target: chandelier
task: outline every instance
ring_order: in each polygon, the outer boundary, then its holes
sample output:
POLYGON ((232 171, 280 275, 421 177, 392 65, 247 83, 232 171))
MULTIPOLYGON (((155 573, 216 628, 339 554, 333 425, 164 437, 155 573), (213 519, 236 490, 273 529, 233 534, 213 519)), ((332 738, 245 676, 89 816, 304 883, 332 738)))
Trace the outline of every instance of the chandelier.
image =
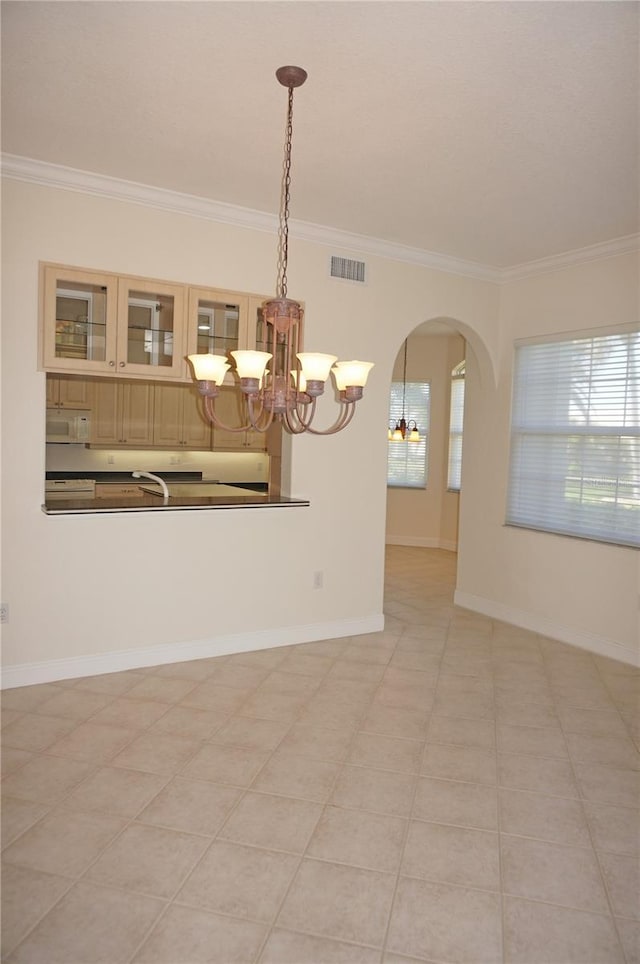
POLYGON ((353 417, 357 401, 361 399, 368 374, 374 363, 355 360, 339 361, 335 355, 298 351, 303 310, 300 303, 287 297, 287 281, 293 102, 294 89, 302 85, 307 77, 306 71, 297 66, 282 66, 275 72, 280 85, 288 88, 288 103, 279 219, 276 297, 263 303, 263 318, 266 324, 268 351, 237 350, 231 352, 246 404, 247 423, 237 428, 224 425, 215 411, 215 402, 230 366, 225 355, 207 354, 189 355, 198 389, 203 398, 206 416, 214 425, 228 431, 243 432, 251 429, 265 433, 276 419, 291 434, 312 433, 318 435, 334 434, 347 426, 353 417), (312 427, 318 397, 322 395, 331 370, 333 374, 340 399, 340 408, 334 424, 329 429, 319 430, 312 427), (266 369, 270 361, 272 370, 266 369))
POLYGON ((404 346, 403 381, 402 412, 401 418, 395 421, 395 427, 392 419, 390 422, 388 432, 388 439, 391 441, 399 441, 420 442, 420 437, 418 427, 416 421, 412 419, 407 420, 405 416, 406 392, 407 349, 407 339, 405 339, 404 346))

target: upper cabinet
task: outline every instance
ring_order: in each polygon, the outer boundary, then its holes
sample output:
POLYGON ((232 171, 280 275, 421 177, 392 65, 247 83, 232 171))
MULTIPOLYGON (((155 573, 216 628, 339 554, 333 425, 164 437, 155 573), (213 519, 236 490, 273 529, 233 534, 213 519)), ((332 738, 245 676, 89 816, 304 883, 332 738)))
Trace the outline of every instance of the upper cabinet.
POLYGON ((56 408, 82 410, 91 410, 93 401, 93 386, 91 381, 77 376, 52 375, 47 377, 46 390, 46 400, 47 408, 56 408))
POLYGON ((189 291, 189 306, 187 354, 208 353, 226 355, 230 352, 242 348, 248 347, 249 341, 248 308, 249 298, 236 292, 231 292, 214 289, 191 287, 189 291))
POLYGON ((140 279, 118 278, 117 364, 118 374, 128 377, 135 375, 158 378, 183 378, 185 373, 185 290, 183 286, 147 281, 140 279))
POLYGON ((153 445, 153 432, 154 386, 148 383, 104 380, 97 380, 94 389, 94 400, 91 425, 91 445, 107 447, 126 445, 138 448, 153 445))
POLYGON ((184 286, 43 264, 41 278, 41 361, 43 370, 146 378, 185 379, 186 303, 184 286))
POLYGON ((157 384, 155 389, 153 428, 153 442, 155 446, 165 448, 185 447, 192 450, 200 449, 210 450, 212 446, 212 426, 205 418, 201 410, 201 400, 193 386, 185 385, 163 385, 157 384))
MULTIPOLYGON (((268 350, 268 333, 262 314, 263 296, 154 280, 49 264, 41 264, 41 283, 40 368, 50 372, 192 383, 192 371, 187 359, 188 354, 209 353, 226 355, 232 367, 225 379, 225 385, 232 386, 237 382, 230 353, 238 349, 268 350)), ((301 335, 299 331, 296 350, 301 350, 301 335)))
POLYGON ((59 268, 55 266, 42 266, 41 281, 41 343, 42 367, 46 370, 88 373, 109 372, 116 374, 116 334, 117 278, 108 274, 59 268))

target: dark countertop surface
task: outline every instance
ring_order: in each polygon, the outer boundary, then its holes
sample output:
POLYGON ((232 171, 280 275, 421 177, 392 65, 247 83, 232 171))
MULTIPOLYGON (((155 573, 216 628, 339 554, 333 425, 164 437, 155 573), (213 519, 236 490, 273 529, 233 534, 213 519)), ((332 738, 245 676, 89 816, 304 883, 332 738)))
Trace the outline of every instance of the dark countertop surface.
MULTIPOLYGON (((98 483, 139 483, 140 481, 133 478, 132 471, 122 472, 111 471, 99 472, 86 469, 77 471, 46 471, 45 476, 46 480, 66 479, 93 479, 98 483)), ((202 472, 196 471, 188 472, 156 471, 152 473, 158 475, 168 482, 197 481, 202 481, 202 472)))
MULTIPOLYGON (((149 480, 144 478, 140 479, 134 479, 131 471, 125 472, 98 472, 86 470, 82 471, 47 471, 45 477, 47 481, 54 480, 92 479, 98 484, 125 484, 129 483, 139 485, 148 484, 149 480)), ((167 483, 176 482, 203 482, 202 472, 183 472, 161 471, 152 473, 164 479, 167 483)), ((264 494, 268 493, 268 483, 259 481, 228 481, 224 483, 246 489, 252 492, 264 494)))
POLYGON ((101 498, 102 499, 52 500, 42 506, 43 512, 50 515, 93 514, 132 512, 161 512, 187 510, 259 508, 264 507, 309 507, 309 501, 247 490, 247 496, 207 497, 171 497, 167 503, 157 496, 149 494, 133 497, 101 498))

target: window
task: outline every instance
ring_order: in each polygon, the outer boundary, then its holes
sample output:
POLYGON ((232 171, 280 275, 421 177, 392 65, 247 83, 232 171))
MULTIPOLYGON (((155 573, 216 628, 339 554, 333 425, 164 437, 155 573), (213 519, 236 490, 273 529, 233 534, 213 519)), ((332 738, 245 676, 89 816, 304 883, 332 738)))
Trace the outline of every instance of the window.
POLYGON ((517 346, 515 358, 510 477, 507 523, 630 546, 640 546, 640 331, 517 346))
POLYGON ((391 386, 389 420, 394 423, 403 416, 403 389, 405 397, 404 411, 406 418, 416 420, 420 435, 420 442, 398 441, 388 441, 388 473, 387 486, 419 488, 426 488, 430 398, 430 385, 425 382, 406 382, 406 388, 403 382, 393 382, 391 386))
POLYGON ((461 481, 463 426, 465 383, 465 362, 464 360, 452 369, 451 383, 448 468, 447 488, 452 491, 460 491, 461 481))

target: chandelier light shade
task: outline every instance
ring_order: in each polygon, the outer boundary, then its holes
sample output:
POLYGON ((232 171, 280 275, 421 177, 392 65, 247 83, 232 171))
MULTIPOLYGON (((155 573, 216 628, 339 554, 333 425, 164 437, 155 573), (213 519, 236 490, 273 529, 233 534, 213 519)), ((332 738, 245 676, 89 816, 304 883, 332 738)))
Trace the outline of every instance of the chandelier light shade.
POLYGON ((412 419, 407 420, 405 413, 406 397, 406 385, 407 381, 406 377, 407 363, 407 339, 405 339, 404 346, 403 377, 403 385, 402 414, 400 419, 390 422, 388 432, 388 440, 396 442, 420 442, 420 437, 419 430, 416 421, 412 419))
POLYGON ((239 382, 246 401, 247 423, 237 427, 224 424, 216 414, 215 403, 230 365, 225 356, 208 354, 188 355, 198 389, 204 400, 205 414, 214 425, 231 432, 257 431, 266 432, 276 419, 291 434, 310 433, 320 435, 334 434, 347 426, 353 417, 357 401, 361 399, 372 363, 355 360, 339 362, 336 355, 298 351, 303 310, 301 303, 287 297, 287 281, 294 89, 303 85, 308 75, 301 67, 285 66, 275 71, 279 83, 288 89, 288 100, 278 237, 278 260, 276 297, 262 304, 263 318, 267 328, 269 351, 240 350, 231 352, 239 382), (318 397, 322 395, 331 370, 334 375, 340 402, 338 415, 330 428, 319 430, 312 427, 318 397))
POLYGON ((198 354, 189 356, 194 370, 195 380, 202 381, 215 382, 219 384, 223 382, 226 372, 230 367, 226 360, 225 356, 209 354, 198 354))

